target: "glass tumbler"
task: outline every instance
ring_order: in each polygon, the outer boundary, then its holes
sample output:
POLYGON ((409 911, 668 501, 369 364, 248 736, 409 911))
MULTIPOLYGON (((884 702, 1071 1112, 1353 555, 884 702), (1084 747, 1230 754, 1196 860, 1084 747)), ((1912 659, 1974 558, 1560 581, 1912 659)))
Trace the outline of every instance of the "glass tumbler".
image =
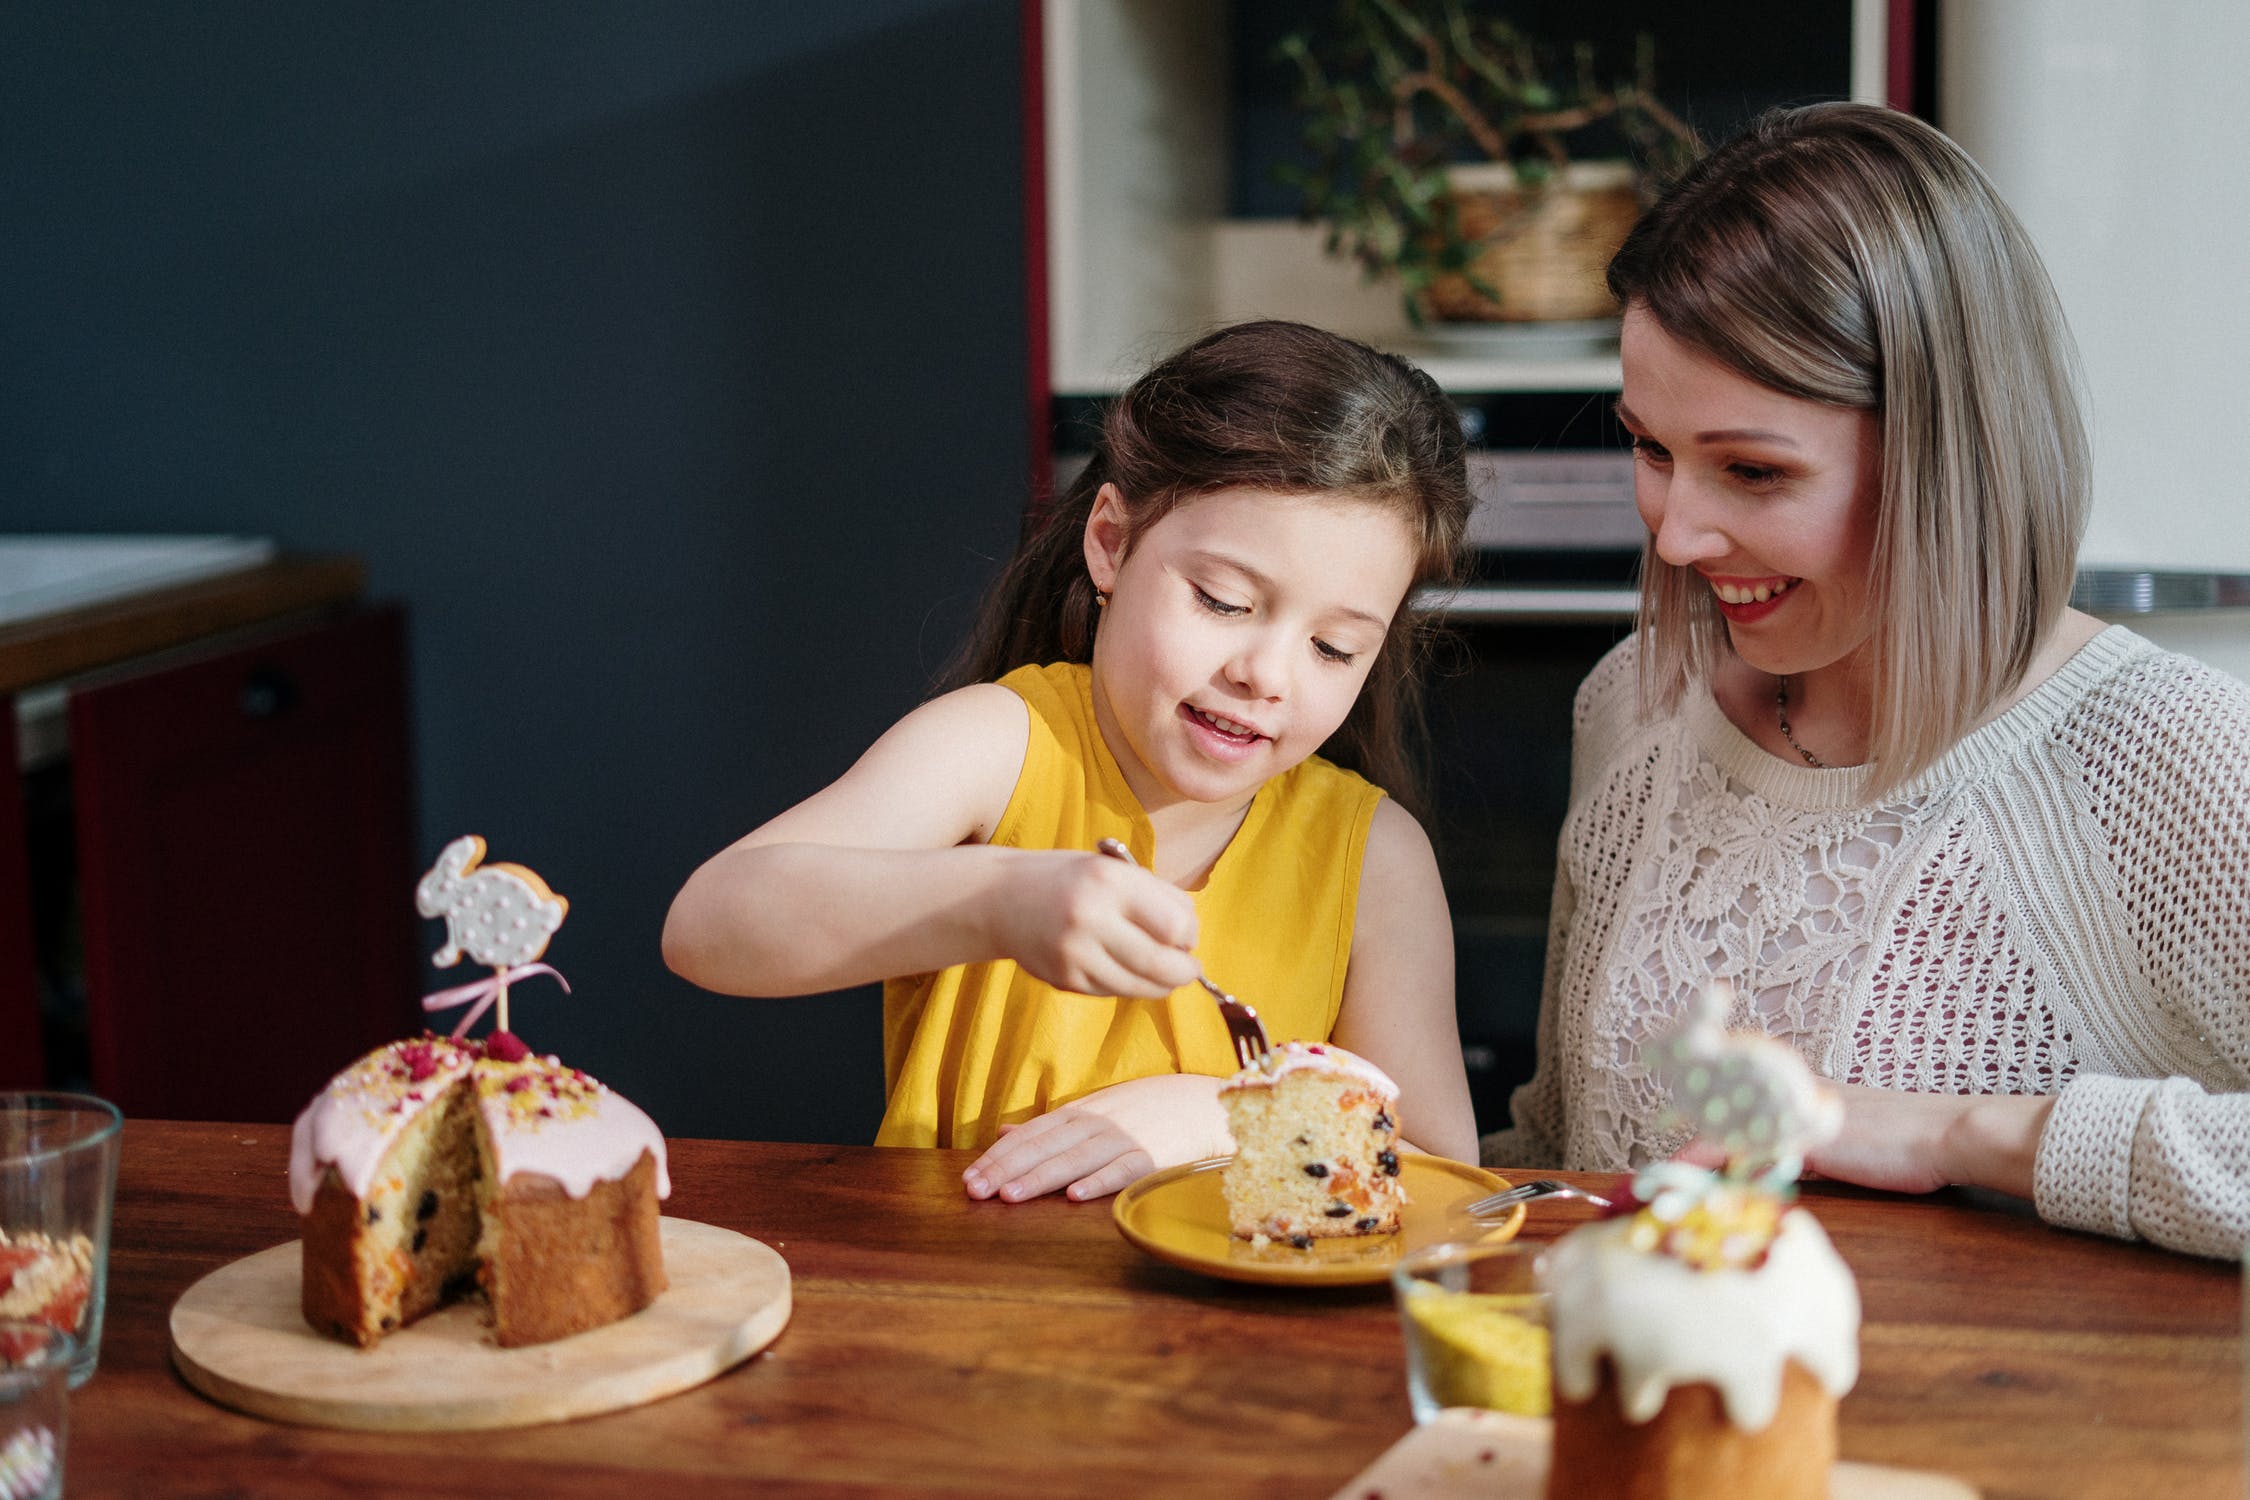
POLYGON ((0 1093, 0 1274, 0 1317, 42 1322, 70 1335, 74 1344, 69 1383, 76 1388, 93 1375, 98 1359, 105 1303, 107 1258, 122 1118, 115 1106, 93 1096, 42 1092, 0 1093))
POLYGON ((1416 1423, 1431 1422, 1446 1406, 1480 1407, 1529 1415, 1551 1415, 1551 1301, 1538 1284, 1537 1268, 1544 1245, 1511 1241, 1441 1243, 1409 1252, 1393 1267, 1392 1276, 1404 1334, 1410 1402, 1416 1423))
POLYGON ((0 1318, 0 1500, 59 1500, 63 1493, 63 1471, 67 1439, 67 1393, 76 1343, 70 1335, 43 1322, 0 1318))

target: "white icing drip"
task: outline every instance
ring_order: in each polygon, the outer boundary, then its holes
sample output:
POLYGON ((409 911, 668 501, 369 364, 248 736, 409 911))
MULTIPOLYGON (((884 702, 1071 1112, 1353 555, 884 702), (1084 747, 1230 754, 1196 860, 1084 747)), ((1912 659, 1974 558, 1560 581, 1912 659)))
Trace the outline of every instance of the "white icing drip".
POLYGON ((1708 1382, 1721 1393, 1730 1421, 1745 1432, 1765 1429, 1778 1408, 1784 1364, 1792 1357, 1839 1399, 1855 1383, 1858 1367, 1859 1298, 1853 1277, 1812 1215, 1796 1209, 1786 1214, 1764 1264, 1756 1270, 1698 1270, 1667 1255, 1634 1250, 1628 1243, 1629 1217, 1582 1227, 1556 1243, 1542 1272, 1553 1293, 1555 1382, 1558 1393, 1574 1402, 1590 1399, 1598 1388, 1600 1356, 1608 1354, 1616 1370, 1622 1412, 1634 1424, 1653 1419, 1674 1387, 1708 1382))
MULTIPOLYGON (((664 1138, 649 1116, 625 1097, 588 1079, 594 1097, 590 1105, 560 1110, 550 1118, 512 1108, 507 1094, 483 1092, 478 1103, 493 1144, 497 1166, 502 1182, 527 1171, 555 1179, 572 1198, 584 1198, 596 1183, 623 1178, 646 1150, 654 1156, 657 1198, 666 1200, 671 1192, 664 1138)), ((550 1058, 544 1063, 568 1077, 550 1058)))
POLYGON ((1356 1054, 1331 1044, 1290 1041, 1275 1045, 1267 1054, 1229 1079, 1221 1089, 1273 1088, 1281 1078, 1297 1072, 1318 1072, 1340 1074, 1360 1079, 1390 1101, 1399 1097, 1399 1087, 1375 1065, 1356 1054))
POLYGON ((310 1212, 322 1178, 332 1165, 353 1197, 366 1200, 381 1161, 404 1128, 470 1067, 470 1055, 450 1042, 430 1038, 391 1043, 364 1056, 335 1076, 298 1116, 291 1131, 290 1198, 300 1216, 310 1212), (402 1075, 406 1064, 400 1054, 424 1047, 437 1068, 419 1082, 402 1075))

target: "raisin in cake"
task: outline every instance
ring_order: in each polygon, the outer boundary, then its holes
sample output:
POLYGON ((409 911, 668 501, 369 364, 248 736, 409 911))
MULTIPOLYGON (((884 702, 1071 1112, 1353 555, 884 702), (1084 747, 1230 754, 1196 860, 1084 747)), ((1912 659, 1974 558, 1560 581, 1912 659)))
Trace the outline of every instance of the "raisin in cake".
POLYGON ((1291 1041, 1277 1046, 1223 1084, 1219 1094, 1238 1150, 1221 1175, 1232 1234, 1239 1238, 1285 1240, 1304 1248, 1317 1238, 1396 1232, 1405 1195, 1400 1184, 1395 1117, 1398 1088, 1378 1067, 1353 1053, 1331 1045, 1291 1041))
POLYGON ((541 1343, 614 1321, 649 1305, 665 1288, 656 1204, 670 1193, 663 1137, 644 1111, 579 1071, 533 1054, 512 1033, 498 1032, 480 1042, 425 1037, 388 1044, 340 1072, 296 1120, 291 1149, 291 1197, 303 1220, 303 1311, 311 1325, 365 1347, 468 1290, 484 1290, 497 1342, 505 1346, 541 1343))

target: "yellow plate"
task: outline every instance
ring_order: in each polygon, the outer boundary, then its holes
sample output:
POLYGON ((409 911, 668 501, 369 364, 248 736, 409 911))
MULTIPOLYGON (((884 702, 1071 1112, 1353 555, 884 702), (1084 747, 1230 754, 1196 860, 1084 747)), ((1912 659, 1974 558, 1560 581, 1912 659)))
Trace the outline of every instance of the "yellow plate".
POLYGON ((1141 1250, 1168 1264, 1221 1278, 1262 1284, 1328 1286, 1380 1282, 1405 1250, 1450 1239, 1506 1239, 1519 1231, 1526 1213, 1520 1204, 1512 1215, 1483 1226, 1457 1212, 1466 1204, 1510 1185, 1506 1180, 1475 1166, 1427 1155, 1403 1154, 1400 1175, 1409 1199, 1397 1234, 1318 1239, 1305 1251, 1279 1241, 1258 1247, 1230 1235, 1219 1175, 1231 1158, 1213 1158, 1169 1168, 1144 1177, 1116 1195, 1112 1214, 1122 1235, 1141 1250))

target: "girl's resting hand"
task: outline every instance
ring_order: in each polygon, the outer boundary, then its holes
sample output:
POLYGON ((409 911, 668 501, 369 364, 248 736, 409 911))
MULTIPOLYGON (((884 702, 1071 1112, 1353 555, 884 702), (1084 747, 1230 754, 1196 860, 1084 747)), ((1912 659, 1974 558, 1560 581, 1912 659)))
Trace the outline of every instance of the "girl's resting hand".
POLYGON ((968 1196, 1018 1202, 1066 1187, 1069 1199, 1080 1201, 1114 1193, 1155 1169, 1228 1153, 1234 1148, 1217 1095, 1220 1079, 1203 1075, 1166 1074, 1131 1080, 1101 1089, 1020 1125, 1004 1127, 1001 1137, 963 1173, 968 1196))
POLYGON ((1191 953, 1198 933, 1193 897, 1143 869, 1090 852, 1033 850, 1013 861, 991 918, 996 949, 1036 977, 1060 989, 1088 995, 1161 998, 1196 979, 1200 968, 1191 953))

